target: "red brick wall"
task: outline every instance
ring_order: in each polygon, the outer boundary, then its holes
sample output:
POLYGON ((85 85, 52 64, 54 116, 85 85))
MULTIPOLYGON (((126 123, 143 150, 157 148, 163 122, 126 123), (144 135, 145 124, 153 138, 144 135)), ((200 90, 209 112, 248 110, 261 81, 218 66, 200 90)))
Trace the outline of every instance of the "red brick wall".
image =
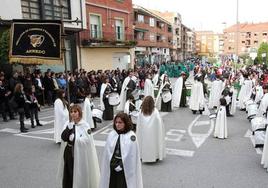
POLYGON ((115 18, 119 18, 124 19, 124 23, 125 29, 124 31, 125 35, 125 40, 133 40, 133 28, 132 7, 132 0, 124 0, 121 2, 117 0, 87 0, 86 9, 87 20, 88 30, 84 31, 81 38, 84 39, 89 38, 90 34, 89 28, 90 30, 89 15, 90 13, 94 14, 98 14, 101 15, 102 19, 102 27, 103 39, 111 40, 115 40, 115 18), (97 6, 91 5, 90 3, 98 5, 100 6, 97 6), (117 10, 112 10, 115 9, 117 10))

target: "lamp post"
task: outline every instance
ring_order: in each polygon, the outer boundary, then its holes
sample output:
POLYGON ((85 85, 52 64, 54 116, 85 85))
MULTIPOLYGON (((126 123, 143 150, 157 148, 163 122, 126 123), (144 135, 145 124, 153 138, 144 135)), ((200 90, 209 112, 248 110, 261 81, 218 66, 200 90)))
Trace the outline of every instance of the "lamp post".
POLYGON ((237 65, 239 56, 238 52, 239 54, 239 49, 238 51, 239 45, 239 0, 237 0, 237 4, 236 17, 236 27, 237 25, 236 30, 236 55, 235 70, 235 74, 237 71, 237 65))

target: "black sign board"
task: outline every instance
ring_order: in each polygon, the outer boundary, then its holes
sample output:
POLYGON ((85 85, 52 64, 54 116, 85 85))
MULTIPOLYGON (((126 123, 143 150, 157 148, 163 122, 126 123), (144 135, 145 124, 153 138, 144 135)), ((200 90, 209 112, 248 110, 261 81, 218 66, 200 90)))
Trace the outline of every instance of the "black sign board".
POLYGON ((11 41, 10 56, 12 58, 28 58, 26 59, 33 58, 50 59, 52 60, 61 59, 61 22, 53 21, 54 22, 48 21, 14 21, 12 25, 11 41))

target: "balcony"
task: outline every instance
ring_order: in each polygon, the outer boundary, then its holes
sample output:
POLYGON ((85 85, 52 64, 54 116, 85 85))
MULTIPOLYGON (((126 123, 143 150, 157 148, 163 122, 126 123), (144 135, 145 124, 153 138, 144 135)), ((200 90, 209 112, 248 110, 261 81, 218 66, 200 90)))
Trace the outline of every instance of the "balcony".
POLYGON ((90 34, 90 30, 86 30, 80 33, 81 44, 80 42, 81 46, 85 47, 89 47, 93 48, 97 47, 108 48, 132 48, 136 46, 137 42, 137 41, 134 40, 134 35, 131 33, 126 33, 106 32, 102 32, 99 34, 95 32, 94 34, 94 32, 90 34))

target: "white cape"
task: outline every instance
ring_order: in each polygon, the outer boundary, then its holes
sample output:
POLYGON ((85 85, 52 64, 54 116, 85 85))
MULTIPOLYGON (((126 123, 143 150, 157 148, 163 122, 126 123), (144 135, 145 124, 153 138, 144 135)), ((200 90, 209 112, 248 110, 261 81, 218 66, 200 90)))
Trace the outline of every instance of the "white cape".
MULTIPOLYGON (((75 128, 75 133, 74 156, 74 163, 73 184, 73 188, 96 188, 99 186, 100 174, 99 166, 96 149, 92 135, 88 133, 90 126, 82 119, 75 128)), ((58 187, 62 187, 62 183, 64 166, 64 157, 63 159, 64 151, 67 143, 62 141, 60 155, 60 161, 57 178, 58 178, 58 187)), ((64 129, 66 128, 69 123, 70 122, 66 122, 64 129)))
POLYGON ((232 87, 233 95, 232 94, 231 108, 230 112, 233 116, 235 114, 236 110, 236 103, 237 99, 236 101, 237 95, 237 90, 233 88, 232 87))
POLYGON ((54 139, 56 143, 60 143, 61 141, 61 135, 64 129, 63 128, 65 122, 69 121, 69 112, 67 108, 68 107, 64 107, 63 102, 59 98, 55 100, 54 105, 54 139))
POLYGON ((102 111, 106 110, 105 109, 105 106, 103 102, 103 95, 107 86, 107 84, 106 83, 102 83, 100 93, 100 106, 102 111))
POLYGON ((215 125, 214 137, 225 139, 223 138, 227 138, 228 135, 227 130, 227 124, 226 111, 226 107, 224 106, 220 106, 218 111, 215 125))
POLYGON ((148 96, 152 96, 154 99, 154 86, 151 80, 150 79, 146 79, 145 81, 144 88, 144 97, 148 96))
POLYGON ((245 103, 246 101, 250 99, 252 92, 252 90, 253 84, 251 80, 245 80, 242 86, 238 97, 239 101, 240 110, 241 109, 242 109, 246 108, 245 103))
POLYGON ((192 85, 191 92, 191 96, 189 102, 189 108, 192 110, 199 110, 203 108, 204 108, 205 102, 205 100, 203 90, 203 86, 201 82, 195 81, 196 82, 192 85))
POLYGON ((211 108, 215 107, 214 106, 218 107, 219 105, 219 101, 221 97, 222 92, 224 88, 224 83, 220 80, 216 80, 212 82, 212 84, 209 97, 209 103, 208 107, 211 108))
POLYGON ((173 99, 172 100, 173 107, 180 107, 180 103, 182 90, 183 84, 183 78, 181 75, 176 81, 174 87, 172 95, 173 99))
MULTIPOLYGON (((140 158, 138 145, 137 140, 132 140, 130 139, 134 137, 136 138, 135 134, 133 131, 129 131, 128 133, 120 135, 120 146, 122 159, 124 170, 127 186, 129 188, 143 188, 142 175, 140 158)), ((105 147, 103 153, 101 169, 101 179, 99 188, 109 188, 110 172, 110 162, 112 158, 116 144, 117 141, 119 136, 117 132, 115 130, 111 131, 107 139, 105 147)))
POLYGON ((126 95, 127 91, 126 88, 130 80, 130 79, 129 75, 128 77, 126 77, 122 85, 122 87, 120 95, 120 103, 117 108, 118 111, 123 111, 125 106, 126 100, 126 95))
POLYGON ((255 103, 258 103, 262 98, 264 94, 262 86, 256 86, 256 90, 255 103))
POLYGON ((166 155, 165 146, 165 128, 162 120, 158 110, 155 107, 153 113, 149 116, 145 116, 140 112, 137 122, 137 129, 136 134, 137 134, 142 162, 156 162, 157 159, 162 160, 164 159, 166 155))
POLYGON ((84 102, 83 111, 83 119, 89 124, 91 128, 95 128, 94 125, 92 114, 91 105, 91 103, 88 97, 86 97, 84 102))

